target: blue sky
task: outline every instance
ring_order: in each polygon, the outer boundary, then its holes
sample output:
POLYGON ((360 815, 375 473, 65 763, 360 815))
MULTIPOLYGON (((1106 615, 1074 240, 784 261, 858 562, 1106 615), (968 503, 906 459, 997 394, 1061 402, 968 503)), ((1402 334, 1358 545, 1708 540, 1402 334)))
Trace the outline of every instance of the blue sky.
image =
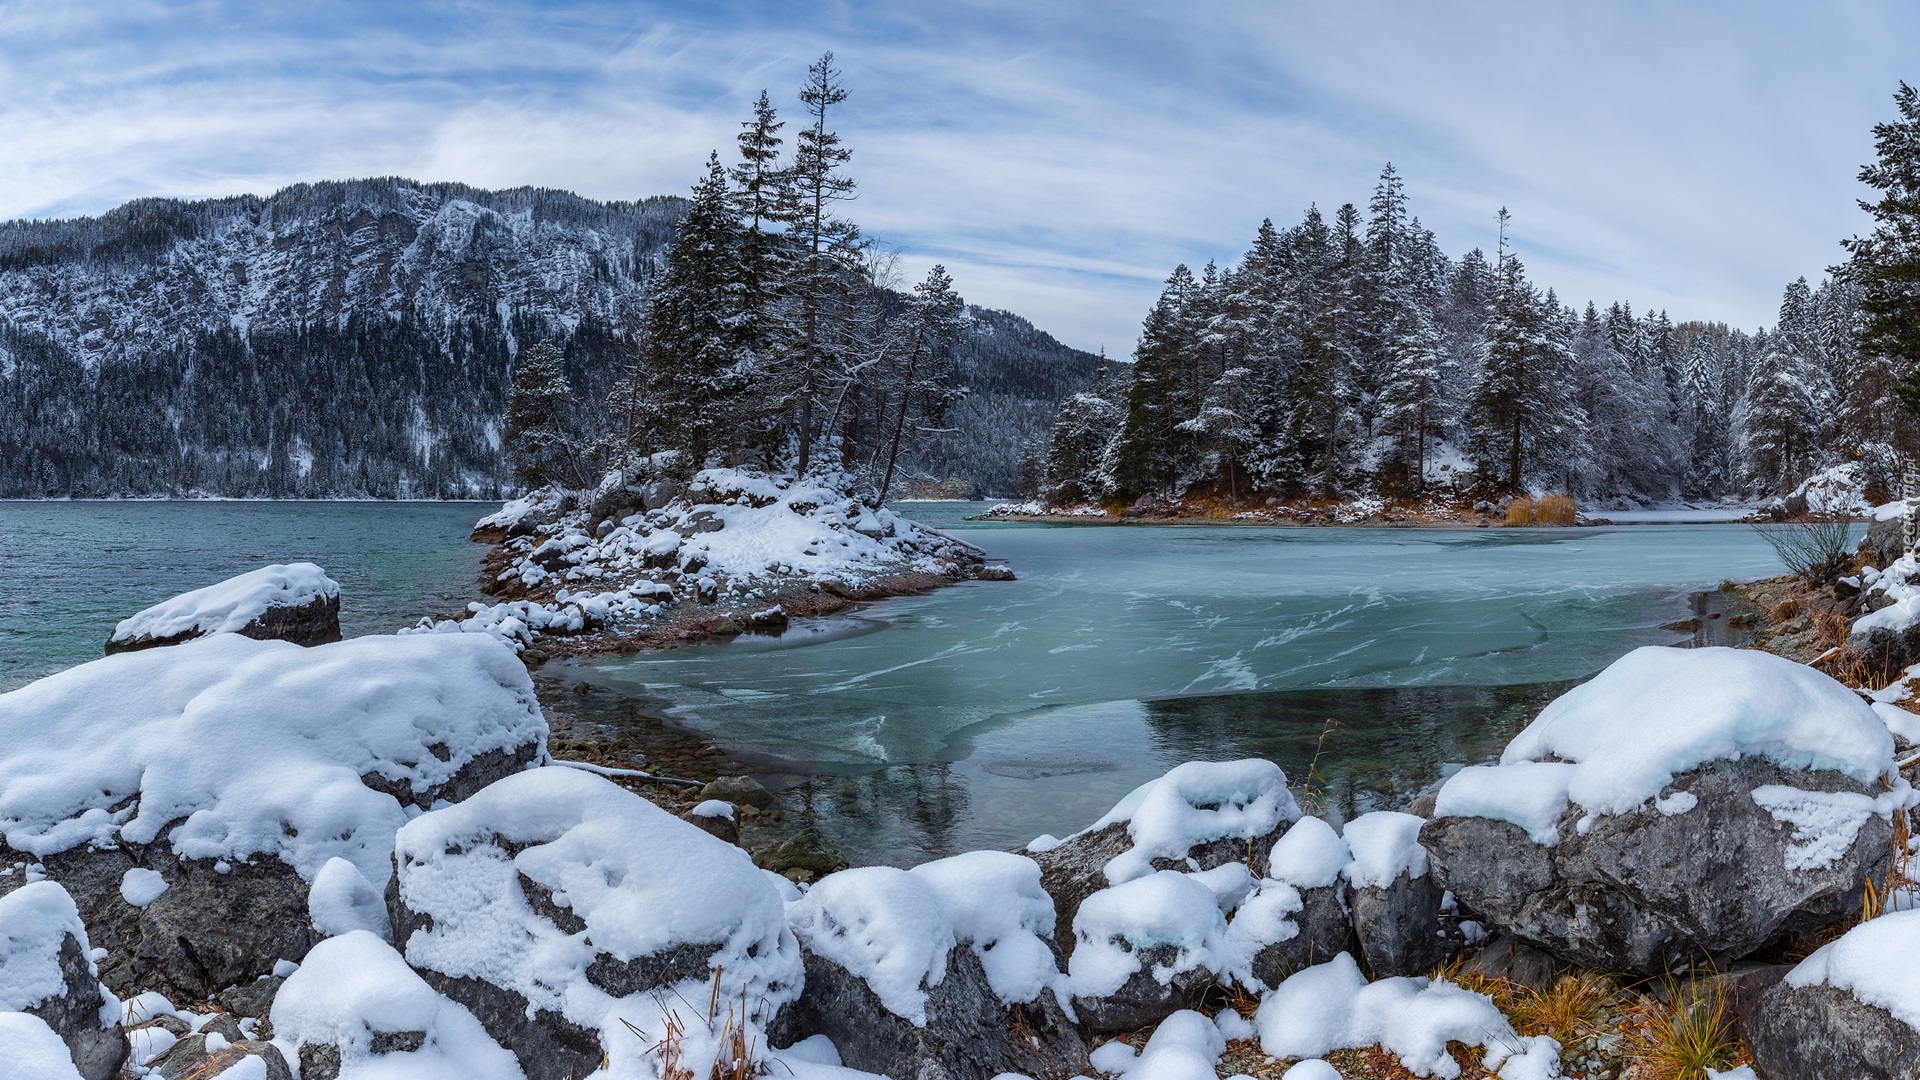
POLYGON ((1363 203, 1385 161, 1401 169, 1416 211, 1452 255, 1493 243, 1496 208, 1512 210, 1514 244, 1535 278, 1572 301, 1611 300, 1749 327, 1771 321, 1784 282, 1838 260, 1837 239, 1863 228, 1855 177, 1899 79, 1920 80, 1920 5, 1892 3, 1251 2, 633 3, 49 3, 0 0, 0 217, 94 214, 135 196, 265 193, 295 181, 391 174, 488 186, 549 185, 607 199, 686 191, 711 147, 725 148, 762 87, 789 108, 808 62, 831 48, 853 93, 839 121, 862 192, 849 213, 900 257, 906 277, 944 261, 970 301, 1018 311, 1071 344, 1127 354, 1146 308, 1174 263, 1237 258, 1264 215, 1290 224, 1309 204, 1363 203))

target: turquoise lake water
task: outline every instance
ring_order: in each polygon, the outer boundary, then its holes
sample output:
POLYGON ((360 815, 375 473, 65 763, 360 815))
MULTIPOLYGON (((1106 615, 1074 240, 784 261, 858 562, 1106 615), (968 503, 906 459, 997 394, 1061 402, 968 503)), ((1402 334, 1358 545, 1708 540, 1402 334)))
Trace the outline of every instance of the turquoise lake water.
MULTIPOLYGON (((1489 756, 1550 697, 1637 645, 1675 643, 1688 592, 1781 572, 1771 550, 1745 525, 1643 526, 1570 530, 1450 530, 1215 527, 1078 527, 965 521, 983 504, 910 503, 897 508, 974 543, 1017 572, 1016 582, 971 582, 797 626, 781 638, 753 637, 573 666, 565 672, 630 694, 737 749, 815 809, 822 828, 860 861, 901 861, 1079 829, 1140 781, 1186 759, 1265 755, 1299 776, 1321 747, 1327 809, 1335 818, 1396 801, 1459 765, 1489 756)), ((474 600, 482 547, 465 539, 481 503, 0 503, 0 691, 97 656, 114 623, 146 605, 269 562, 315 560, 343 584, 342 627, 350 635, 391 631, 474 600)))

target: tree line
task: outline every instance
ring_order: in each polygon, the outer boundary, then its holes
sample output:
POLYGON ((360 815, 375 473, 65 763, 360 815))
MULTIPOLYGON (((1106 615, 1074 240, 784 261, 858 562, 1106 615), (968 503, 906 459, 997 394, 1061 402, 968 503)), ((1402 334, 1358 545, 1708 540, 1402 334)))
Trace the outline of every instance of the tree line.
POLYGON ((1877 222, 1872 234, 1845 242, 1851 256, 1815 288, 1802 277, 1785 288, 1776 326, 1747 333, 1718 323, 1672 322, 1664 311, 1635 313, 1627 302, 1577 310, 1532 282, 1506 240, 1507 213, 1500 211, 1498 249, 1450 259, 1410 210, 1402 179, 1390 164, 1383 170, 1364 214, 1349 202, 1328 218, 1315 207, 1287 230, 1263 221, 1249 250, 1231 267, 1176 268, 1144 322, 1133 361, 1061 401, 1036 479, 1040 496, 1057 503, 1186 499, 1492 496, 1548 489, 1600 501, 1662 502, 1781 495, 1826 465, 1861 460, 1877 496, 1894 485, 1901 463, 1920 443, 1920 100, 1904 82, 1896 99, 1902 119, 1875 127, 1878 160, 1860 175, 1882 198, 1861 204, 1877 222))

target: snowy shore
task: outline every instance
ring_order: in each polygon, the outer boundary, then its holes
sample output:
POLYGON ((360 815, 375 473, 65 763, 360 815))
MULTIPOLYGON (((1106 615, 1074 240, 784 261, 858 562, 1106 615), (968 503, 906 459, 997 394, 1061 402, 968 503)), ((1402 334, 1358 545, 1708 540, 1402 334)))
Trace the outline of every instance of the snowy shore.
POLYGON ((914 867, 773 872, 735 841, 766 794, 740 780, 712 786, 677 814, 633 793, 631 769, 580 770, 556 759, 525 663, 495 634, 379 635, 308 647, 235 632, 262 620, 237 594, 269 609, 305 594, 239 583, 156 607, 203 636, 89 662, 0 698, 0 1054, 42 1076, 410 1077, 677 1078, 735 1071, 813 1077, 1371 1077, 1382 1060, 1412 1076, 1615 1077, 1680 1009, 1739 999, 1717 1067, 1727 1076, 1750 1045, 1759 1077, 1903 1075, 1920 1064, 1920 988, 1885 959, 1920 944, 1906 867, 1911 730, 1820 671, 1753 650, 1641 648, 1553 703, 1492 764, 1466 767, 1407 810, 1365 813, 1336 829, 1311 812, 1319 793, 1266 760, 1188 763, 1141 787, 1081 831, 1011 852, 969 852, 914 867), (1589 1000, 1579 1025, 1544 1027, 1526 1003, 1577 990, 1589 1000), (1860 921, 1863 892, 1886 914, 1860 921))

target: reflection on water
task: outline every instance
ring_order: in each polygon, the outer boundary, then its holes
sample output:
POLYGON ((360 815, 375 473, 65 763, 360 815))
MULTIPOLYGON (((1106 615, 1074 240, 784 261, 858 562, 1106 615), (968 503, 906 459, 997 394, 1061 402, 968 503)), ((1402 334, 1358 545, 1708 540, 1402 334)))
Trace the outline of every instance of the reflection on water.
POLYGON ((1395 808, 1461 766, 1490 758, 1546 703, 1572 682, 1485 687, 1413 687, 1293 690, 1064 707, 969 728, 953 737, 945 761, 870 767, 765 764, 769 774, 790 781, 789 797, 812 812, 818 825, 857 862, 910 864, 963 850, 1016 847, 1043 833, 1067 834, 1094 821, 1129 789, 1186 760, 1265 757, 1282 765, 1299 794, 1319 755, 1313 795, 1319 810, 1337 823, 1373 809, 1395 808))

